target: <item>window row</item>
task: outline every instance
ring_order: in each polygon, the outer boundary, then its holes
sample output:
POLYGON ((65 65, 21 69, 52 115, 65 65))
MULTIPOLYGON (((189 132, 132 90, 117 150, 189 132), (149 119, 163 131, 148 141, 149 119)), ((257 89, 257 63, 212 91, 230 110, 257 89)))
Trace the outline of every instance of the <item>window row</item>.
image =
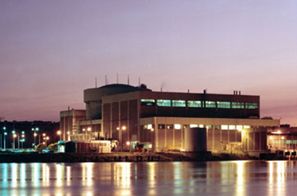
POLYGON ((285 143, 288 144, 297 144, 297 140, 286 140, 285 143))
MULTIPOLYGON (((251 127, 250 125, 220 125, 214 126, 210 125, 198 124, 191 124, 187 125, 177 124, 166 124, 168 125, 162 124, 158 124, 158 129, 180 129, 188 127, 191 128, 203 128, 210 129, 212 128, 224 130, 231 130, 244 131, 252 128, 251 127)), ((154 130, 154 128, 153 124, 147 124, 142 128, 150 130, 154 130)), ((292 140, 293 141, 297 141, 297 140, 292 140)), ((286 140, 289 141, 291 141, 290 140, 286 140)))
POLYGON ((160 99, 154 100, 156 99, 141 99, 141 104, 144 105, 148 106, 152 106, 156 105, 160 107, 180 107, 199 108, 211 108, 230 109, 258 109, 258 104, 256 103, 233 102, 221 101, 210 101, 190 100, 176 100, 160 99))

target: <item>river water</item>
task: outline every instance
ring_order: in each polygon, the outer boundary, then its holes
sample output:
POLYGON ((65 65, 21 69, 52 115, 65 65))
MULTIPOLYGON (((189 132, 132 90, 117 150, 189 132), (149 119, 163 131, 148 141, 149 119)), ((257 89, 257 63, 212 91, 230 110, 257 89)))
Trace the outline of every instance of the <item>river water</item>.
POLYGON ((119 163, 26 163, 21 164, 11 163, 4 163, 0 164, 0 196, 11 195, 53 195, 57 196, 62 195, 86 195, 90 196, 95 195, 173 195, 229 195, 243 196, 247 195, 260 196, 270 195, 268 196, 297 195, 297 162, 291 161, 223 161, 219 162, 194 163, 190 162, 171 162, 119 163))

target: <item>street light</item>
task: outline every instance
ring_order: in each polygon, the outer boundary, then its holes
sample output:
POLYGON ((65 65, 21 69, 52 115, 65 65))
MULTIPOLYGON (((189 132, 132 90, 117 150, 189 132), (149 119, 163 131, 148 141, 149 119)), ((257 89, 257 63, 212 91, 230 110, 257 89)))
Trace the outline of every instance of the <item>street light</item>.
POLYGON ((35 148, 36 144, 36 138, 38 135, 35 131, 33 134, 34 138, 34 142, 32 146, 34 146, 35 148))
POLYGON ((20 140, 21 144, 21 148, 24 148, 25 137, 25 133, 26 132, 22 131, 21 139, 20 140))
POLYGON ((61 134, 62 134, 61 130, 58 130, 57 133, 58 137, 59 135, 59 140, 61 140, 61 134))
MULTIPOLYGON (((39 135, 35 132, 39 132, 39 127, 32 127, 32 129, 31 129, 34 133, 33 132, 34 139, 34 143, 31 145, 35 147, 36 145, 36 137, 39 135)), ((37 143, 40 143, 40 135, 39 138, 39 142, 37 143)))
POLYGON ((45 141, 45 145, 47 145, 50 138, 48 137, 50 136, 46 136, 44 139, 45 141))
MULTIPOLYGON (((4 150, 6 150, 6 136, 7 136, 7 132, 6 131, 4 132, 4 143, 3 143, 4 145, 3 146, 4 146, 4 150)), ((6 129, 5 129, 6 130, 6 129)))
POLYGON ((15 150, 15 140, 17 136, 15 132, 16 131, 11 132, 13 133, 13 150, 15 150))
MULTIPOLYGON (((3 148, 3 146, 4 146, 2 142, 3 140, 2 139, 2 135, 0 133, 0 145, 1 143, 0 147, 3 148)), ((1 127, 3 128, 3 139, 5 137, 4 134, 4 133, 6 129, 6 127, 5 126, 1 127)))

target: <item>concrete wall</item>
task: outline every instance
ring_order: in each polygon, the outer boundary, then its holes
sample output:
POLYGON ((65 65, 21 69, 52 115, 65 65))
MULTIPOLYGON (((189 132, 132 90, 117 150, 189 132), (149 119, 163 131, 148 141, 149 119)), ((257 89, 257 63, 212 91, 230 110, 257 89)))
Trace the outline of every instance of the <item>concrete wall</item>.
POLYGON ((207 150, 207 139, 206 128, 187 128, 184 133, 185 137, 184 138, 185 141, 184 146, 184 150, 187 152, 202 152, 207 150))

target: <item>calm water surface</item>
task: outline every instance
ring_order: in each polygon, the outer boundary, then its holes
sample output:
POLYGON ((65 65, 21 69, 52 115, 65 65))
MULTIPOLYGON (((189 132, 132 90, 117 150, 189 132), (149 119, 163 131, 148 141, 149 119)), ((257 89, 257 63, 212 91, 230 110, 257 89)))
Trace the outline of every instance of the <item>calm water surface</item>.
POLYGON ((225 161, 221 162, 194 163, 182 162, 150 163, 75 163, 69 164, 65 163, 40 163, 18 164, 14 163, 4 164, 0 164, 0 195, 57 195, 132 195, 236 195, 241 196, 248 195, 259 196, 257 195, 265 196, 297 195, 297 162, 289 161, 225 161))

